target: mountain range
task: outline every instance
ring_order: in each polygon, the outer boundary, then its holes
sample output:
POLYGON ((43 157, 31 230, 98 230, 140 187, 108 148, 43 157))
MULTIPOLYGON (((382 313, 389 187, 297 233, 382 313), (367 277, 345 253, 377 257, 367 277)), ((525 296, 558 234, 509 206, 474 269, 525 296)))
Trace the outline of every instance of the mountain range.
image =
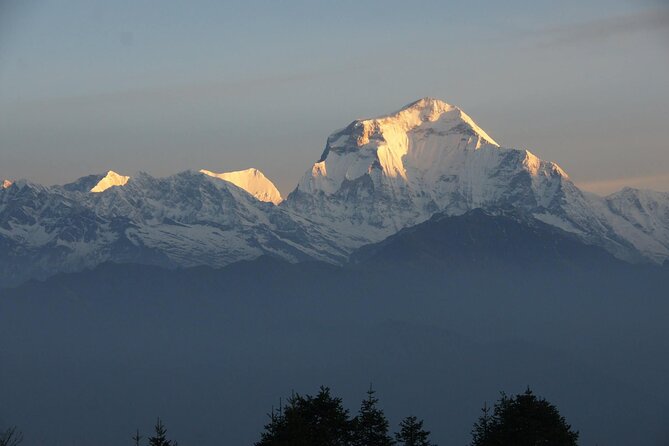
POLYGON ((151 264, 168 267, 221 266, 266 255, 293 262, 315 260, 344 265, 355 251, 438 216, 460 216, 478 208, 492 214, 513 212, 568 234, 579 243, 599 247, 627 262, 662 264, 669 256, 669 194, 627 188, 604 198, 580 190, 557 164, 540 159, 528 150, 502 147, 459 108, 436 99, 424 98, 383 117, 356 120, 329 136, 321 156, 285 200, 273 184, 257 169, 223 173, 187 171, 159 179, 143 173, 130 177, 111 171, 103 175, 89 175, 69 184, 48 187, 23 180, 5 181, 0 189, 0 286, 14 286, 33 278, 43 279, 59 272, 80 271, 106 262, 151 264))

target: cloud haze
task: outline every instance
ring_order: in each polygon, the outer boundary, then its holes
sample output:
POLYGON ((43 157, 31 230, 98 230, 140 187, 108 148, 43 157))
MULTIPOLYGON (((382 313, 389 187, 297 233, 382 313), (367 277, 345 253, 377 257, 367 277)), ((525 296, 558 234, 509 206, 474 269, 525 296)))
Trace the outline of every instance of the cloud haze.
POLYGON ((590 43, 617 37, 622 35, 650 31, 669 31, 669 8, 656 8, 619 16, 615 16, 603 19, 598 19, 585 23, 577 23, 548 29, 543 31, 543 45, 549 46, 554 45, 574 45, 590 43))
POLYGON ((619 190, 625 187, 630 187, 640 189, 646 189, 662 191, 669 191, 669 174, 663 174, 661 175, 652 175, 637 177, 629 177, 592 181, 576 183, 580 188, 601 195, 605 195, 619 190))

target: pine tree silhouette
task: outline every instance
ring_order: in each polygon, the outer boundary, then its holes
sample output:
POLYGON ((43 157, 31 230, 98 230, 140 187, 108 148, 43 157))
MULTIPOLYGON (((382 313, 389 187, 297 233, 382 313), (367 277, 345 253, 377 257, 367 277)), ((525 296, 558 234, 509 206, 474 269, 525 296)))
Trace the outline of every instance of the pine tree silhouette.
POLYGON ((261 435, 261 439, 255 446, 351 446, 352 424, 347 411, 343 407, 341 399, 331 396, 329 387, 321 387, 319 393, 315 396, 293 394, 288 400, 287 404, 277 411, 273 410, 269 415, 270 419, 261 435))
POLYGON ((471 432, 473 441, 472 442, 473 445, 481 445, 488 437, 492 420, 491 409, 485 402, 483 408, 481 409, 482 413, 478 420, 475 424, 471 432))
POLYGON ((23 434, 18 431, 16 427, 11 427, 4 431, 5 432, 0 432, 0 446, 18 446, 23 440, 23 434))
POLYGON ((366 399, 362 401, 361 407, 358 415, 354 420, 354 427, 355 433, 353 442, 354 446, 389 446, 393 444, 393 440, 388 434, 389 424, 382 410, 377 407, 378 400, 375 396, 375 392, 370 384, 366 399))
POLYGON ((571 427, 559 413, 556 407, 544 399, 537 397, 529 388, 523 393, 510 398, 503 394, 494 407, 492 417, 484 407, 483 414, 475 424, 472 433, 473 438, 471 446, 495 446, 499 445, 534 446, 539 444, 549 446, 576 446, 579 434, 571 429, 571 427))
POLYGON ((423 429, 423 421, 414 416, 408 416, 400 423, 400 432, 396 433, 395 436, 396 441, 402 446, 437 446, 429 441, 430 432, 423 429))
POLYGON ((137 446, 139 446, 140 442, 143 438, 144 437, 140 436, 139 430, 137 428, 135 435, 133 435, 132 440, 134 441, 134 445, 137 446))
POLYGON ((149 437, 149 446, 171 446, 172 442, 166 438, 167 431, 160 418, 158 418, 155 427, 155 434, 153 437, 149 437))

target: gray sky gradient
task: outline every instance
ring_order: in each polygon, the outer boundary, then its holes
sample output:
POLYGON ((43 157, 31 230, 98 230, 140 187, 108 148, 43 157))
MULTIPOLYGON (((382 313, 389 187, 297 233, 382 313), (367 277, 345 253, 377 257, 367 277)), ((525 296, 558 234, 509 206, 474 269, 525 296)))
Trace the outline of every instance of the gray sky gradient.
POLYGON ((434 96, 461 107, 503 146, 528 148, 541 157, 559 163, 580 186, 604 194, 625 185, 669 191, 669 8, 666 2, 614 0, 548 2, 540 1, 403 2, 395 1, 282 2, 60 1, 0 0, 0 178, 25 178, 45 184, 65 183, 84 175, 112 169, 130 175, 142 170, 160 176, 187 169, 232 170, 259 167, 286 195, 321 153, 327 135, 356 118, 389 113, 420 97, 434 96))

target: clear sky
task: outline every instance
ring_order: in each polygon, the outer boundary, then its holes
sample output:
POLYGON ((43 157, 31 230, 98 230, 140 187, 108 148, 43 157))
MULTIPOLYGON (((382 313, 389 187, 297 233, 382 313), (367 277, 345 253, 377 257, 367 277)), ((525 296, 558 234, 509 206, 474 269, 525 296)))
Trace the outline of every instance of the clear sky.
POLYGON ((559 163, 580 186, 603 193, 628 185, 669 191, 669 3, 660 0, 464 1, 223 1, 64 0, 58 1, 0 0, 0 178, 25 178, 45 184, 65 183, 87 174, 112 170, 131 175, 139 170, 162 176, 188 169, 227 171, 257 166, 286 194, 320 155, 328 134, 355 119, 389 113, 420 97, 433 96, 459 106, 503 146, 528 148, 541 157, 559 163))

